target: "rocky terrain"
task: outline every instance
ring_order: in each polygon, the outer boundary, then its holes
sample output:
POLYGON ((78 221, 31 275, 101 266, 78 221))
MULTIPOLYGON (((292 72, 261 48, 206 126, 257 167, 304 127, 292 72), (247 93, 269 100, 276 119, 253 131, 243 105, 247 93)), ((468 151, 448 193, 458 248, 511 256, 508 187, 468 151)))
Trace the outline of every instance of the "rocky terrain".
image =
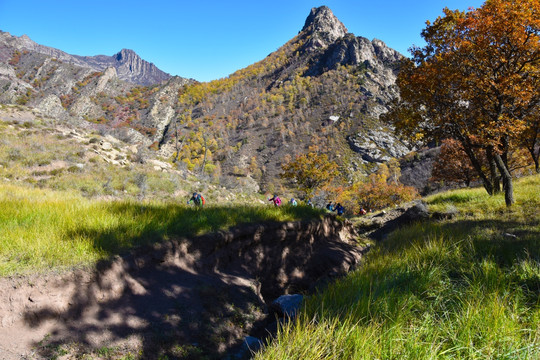
POLYGON ((397 139, 390 126, 379 121, 379 116, 387 111, 387 104, 398 96, 395 80, 402 55, 387 47, 381 40, 371 40, 351 34, 327 6, 312 9, 298 35, 264 59, 223 79, 202 83, 163 73, 153 65, 139 58, 133 51, 124 49, 114 56, 76 56, 35 43, 25 36, 15 37, 5 32, 0 34, 0 102, 35 107, 46 116, 87 127, 98 127, 114 136, 122 129, 131 129, 148 140, 149 146, 157 154, 190 170, 199 170, 212 177, 228 176, 241 177, 269 192, 284 185, 278 175, 283 163, 311 148, 327 154, 341 165, 345 176, 353 177, 356 172, 366 173, 372 165, 407 154, 412 146, 397 139))
POLYGON ((37 109, 17 105, 13 106, 0 105, 0 178, 3 182, 56 190, 74 190, 87 197, 96 198, 127 199, 184 202, 188 194, 195 190, 203 192, 211 204, 236 203, 259 203, 261 196, 257 184, 245 178, 234 178, 222 177, 219 184, 213 179, 178 166, 158 156, 156 152, 149 150, 150 140, 133 129, 127 128, 118 129, 111 134, 108 129, 104 129, 85 122, 79 123, 63 122, 46 116, 37 109))

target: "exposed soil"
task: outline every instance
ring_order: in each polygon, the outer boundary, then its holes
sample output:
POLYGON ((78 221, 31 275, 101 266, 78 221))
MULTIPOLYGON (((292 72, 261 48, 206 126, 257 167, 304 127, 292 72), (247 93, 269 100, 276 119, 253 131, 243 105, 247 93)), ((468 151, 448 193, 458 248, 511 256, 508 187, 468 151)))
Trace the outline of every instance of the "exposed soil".
POLYGON ((276 319, 266 305, 280 295, 295 292, 307 293, 333 277, 343 275, 355 267, 365 250, 354 242, 354 231, 351 225, 338 222, 331 216, 319 221, 284 223, 271 223, 239 227, 226 232, 202 236, 194 239, 177 239, 156 246, 143 248, 100 264, 90 269, 0 279, 0 359, 98 358, 185 359, 233 358, 246 335, 265 333, 265 328, 276 319))

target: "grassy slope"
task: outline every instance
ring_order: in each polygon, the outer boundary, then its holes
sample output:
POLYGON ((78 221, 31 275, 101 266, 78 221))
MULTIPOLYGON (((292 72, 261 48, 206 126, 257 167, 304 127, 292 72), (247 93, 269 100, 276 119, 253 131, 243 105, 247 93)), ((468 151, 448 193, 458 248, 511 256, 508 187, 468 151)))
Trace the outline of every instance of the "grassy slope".
POLYGON ((319 212, 308 207, 284 207, 277 209, 270 206, 209 206, 200 210, 170 202, 105 201, 88 199, 75 192, 65 192, 37 189, 0 183, 0 276, 66 266, 87 265, 135 246, 162 241, 171 237, 199 235, 206 232, 219 230, 243 223, 267 221, 287 221, 319 216, 319 212))
POLYGON ((212 180, 203 181, 194 174, 173 169, 167 173, 154 169, 152 162, 142 162, 127 149, 128 143, 115 145, 129 165, 123 167, 107 163, 102 156, 104 152, 99 145, 102 140, 109 141, 98 134, 79 129, 72 130, 57 126, 54 120, 40 117, 27 108, 0 106, 0 276, 77 265, 87 265, 135 246, 162 241, 175 236, 191 236, 244 223, 272 220, 281 221, 295 220, 320 215, 306 208, 275 210, 261 195, 240 190, 235 182, 234 189, 227 189, 212 180), (202 192, 210 205, 201 213, 183 205, 195 189, 202 192), (267 206, 251 206, 263 203, 267 206))
POLYGON ((426 200, 434 211, 456 206, 460 214, 455 220, 413 225, 396 232, 368 255, 365 265, 353 274, 333 284, 324 292, 308 299, 303 312, 298 320, 282 329, 276 341, 255 359, 539 359, 540 354, 540 175, 516 181, 516 206, 506 210, 503 196, 488 197, 482 189, 454 191, 430 197, 426 200))

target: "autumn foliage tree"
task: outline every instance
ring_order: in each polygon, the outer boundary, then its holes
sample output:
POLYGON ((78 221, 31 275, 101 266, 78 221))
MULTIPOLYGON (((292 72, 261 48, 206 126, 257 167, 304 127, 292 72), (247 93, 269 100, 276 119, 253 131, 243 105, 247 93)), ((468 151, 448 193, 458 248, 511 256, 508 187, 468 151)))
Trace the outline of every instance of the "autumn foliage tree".
POLYGON ((527 125, 523 135, 520 139, 520 144, 528 151, 531 158, 534 164, 536 173, 540 173, 540 110, 538 107, 535 113, 531 113, 527 119, 527 125))
MULTIPOLYGON (((469 187, 472 182, 479 179, 477 173, 472 165, 470 160, 459 142, 453 139, 445 139, 442 143, 439 154, 433 165, 431 181, 444 181, 454 183, 461 183, 469 187)), ((484 159, 481 163, 487 163, 484 159)))
MULTIPOLYGON (((439 154, 433 165, 431 181, 443 181, 453 183, 461 183, 468 187, 474 181, 479 181, 478 175, 471 163, 461 144, 454 139, 445 139, 442 143, 439 154)), ((532 166, 526 149, 522 147, 512 146, 513 150, 508 152, 508 168, 511 172, 521 175, 528 173, 532 173, 532 166)), ((482 152, 478 152, 478 159, 484 172, 490 166, 490 162, 482 152)))
POLYGON ((377 171, 347 187, 337 189, 337 200, 345 206, 347 210, 355 214, 359 214, 362 208, 367 211, 372 210, 378 210, 412 200, 419 196, 417 191, 412 187, 401 185, 394 175, 399 175, 391 162, 388 167, 385 163, 380 165, 377 171))
POLYGON ((489 194, 496 192, 498 183, 494 183, 495 179, 502 178, 506 203, 509 207, 514 202, 513 195, 512 175, 508 165, 508 158, 514 144, 531 129, 531 114, 538 113, 540 98, 540 0, 488 0, 482 7, 465 12, 444 9, 444 16, 439 18, 432 24, 428 22, 422 34, 427 44, 424 48, 411 48, 412 59, 404 63, 398 77, 401 99, 387 117, 393 121, 399 131, 416 139, 435 140, 453 138, 459 141, 489 194), (483 169, 480 159, 484 153, 488 161, 487 171, 483 169))
POLYGON ((309 152, 309 153, 296 156, 295 159, 282 166, 281 178, 290 179, 296 182, 300 190, 304 192, 308 198, 312 196, 315 191, 331 183, 338 174, 338 165, 334 162, 329 160, 327 154, 318 154, 314 152, 309 152))

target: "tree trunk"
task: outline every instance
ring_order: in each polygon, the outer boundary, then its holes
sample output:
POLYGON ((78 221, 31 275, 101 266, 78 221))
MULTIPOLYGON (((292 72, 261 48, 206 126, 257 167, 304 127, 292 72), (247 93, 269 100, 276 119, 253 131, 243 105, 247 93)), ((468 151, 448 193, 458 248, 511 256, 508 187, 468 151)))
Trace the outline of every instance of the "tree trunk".
POLYGON ((495 162, 493 152, 493 148, 489 146, 486 150, 486 157, 488 161, 490 172, 491 180, 493 187, 493 194, 497 194, 501 192, 500 185, 500 179, 498 175, 497 174, 497 166, 495 162))
POLYGON ((494 158, 498 168, 502 176, 503 180, 505 195, 505 202, 507 207, 509 207, 515 202, 513 194, 513 187, 512 176, 509 171, 503 160, 499 154, 494 154, 494 158))
POLYGON ((481 179, 485 189, 489 195, 493 195, 493 185, 486 175, 483 171, 480 163, 473 151, 472 146, 466 137, 461 137, 463 138, 459 139, 465 152, 469 158, 475 170, 481 179))
POLYGON ((535 165, 535 170, 537 174, 540 174, 540 165, 539 161, 540 153, 540 145, 537 149, 537 151, 535 151, 535 145, 534 143, 532 147, 527 147, 527 149, 529 152, 535 165))

